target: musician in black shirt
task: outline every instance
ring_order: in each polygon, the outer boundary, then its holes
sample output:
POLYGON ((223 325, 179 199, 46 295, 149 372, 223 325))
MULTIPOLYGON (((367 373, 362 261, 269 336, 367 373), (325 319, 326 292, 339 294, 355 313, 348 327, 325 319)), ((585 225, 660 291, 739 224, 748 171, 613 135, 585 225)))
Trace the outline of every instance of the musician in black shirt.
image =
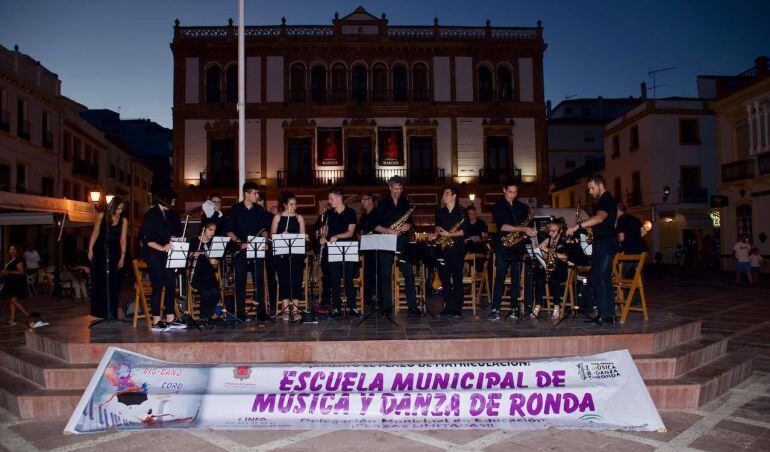
MULTIPOLYGON (((275 312, 277 289, 277 281, 276 264, 273 253, 268 252, 264 262, 267 287, 268 302, 266 304, 269 312, 275 312)), ((261 190, 258 193, 258 205, 264 209, 264 218, 263 223, 266 225, 272 225, 274 216, 278 213, 277 206, 272 207, 273 211, 268 210, 266 205, 267 201, 266 193, 261 190)))
POLYGON ((221 194, 217 193, 213 193, 209 195, 208 200, 213 206, 213 212, 211 216, 208 216, 204 210, 201 214, 201 220, 209 219, 213 220, 216 227, 216 236, 226 236, 225 226, 226 224, 226 220, 225 216, 221 210, 222 200, 221 194))
POLYGON ((213 316, 214 310, 220 298, 220 293, 219 284, 216 275, 216 269, 218 265, 218 260, 209 258, 207 254, 211 248, 212 239, 216 234, 217 224, 213 217, 201 220, 200 235, 190 241, 189 258, 193 261, 191 279, 191 285, 200 295, 201 300, 200 305, 200 318, 202 322, 207 322, 213 316))
POLYGON ((611 195, 606 189, 604 178, 598 174, 589 178, 587 184, 590 195, 597 200, 594 216, 568 229, 568 235, 573 235, 582 228, 591 227, 593 231, 593 238, 590 275, 589 280, 593 289, 594 302, 598 310, 597 324, 615 324, 615 310, 614 287, 612 281, 612 263, 617 250, 617 240, 615 234, 615 227, 617 212, 616 204, 611 195))
POLYGON ((359 315, 356 309, 355 288, 353 282, 357 268, 357 262, 329 262, 329 250, 328 243, 353 241, 356 227, 356 215, 353 209, 345 205, 343 191, 338 188, 332 188, 329 192, 328 199, 330 207, 325 213, 326 221, 326 226, 320 238, 320 242, 323 247, 323 260, 327 262, 327 273, 324 278, 324 285, 329 284, 332 308, 331 317, 339 317, 341 305, 340 294, 340 280, 344 278, 344 283, 348 312, 352 315, 359 315))
POLYGON ((442 295, 444 302, 444 309, 439 315, 461 317, 464 297, 463 286, 463 272, 465 248, 464 243, 464 238, 467 234, 469 228, 466 210, 457 201, 458 190, 454 185, 443 189, 442 200, 445 205, 436 211, 434 233, 429 236, 430 240, 435 240, 439 237, 452 238, 451 246, 444 248, 439 247, 439 252, 444 261, 437 267, 442 284, 442 295))
POLYGON ((242 320, 246 319, 245 303, 246 299, 246 285, 247 273, 251 273, 254 284, 254 299, 257 304, 258 317, 266 318, 267 312, 264 302, 264 259, 253 259, 251 263, 246 259, 248 244, 249 236, 261 236, 267 238, 269 225, 265 223, 264 209, 257 204, 259 198, 257 185, 252 182, 243 183, 244 200, 231 207, 228 218, 227 234, 233 243, 237 245, 238 250, 233 256, 233 265, 235 273, 235 302, 236 316, 242 320))
MULTIPOLYGON (((360 241, 361 236, 372 233, 376 225, 372 221, 374 216, 373 212, 375 208, 375 199, 373 193, 364 193, 361 198, 361 206, 363 210, 358 223, 356 234, 357 239, 360 241)), ((375 253, 372 251, 361 251, 363 257, 364 265, 364 279, 363 283, 364 291, 364 301, 365 305, 371 305, 375 287, 375 272, 376 268, 375 261, 375 253)))
POLYGON ((152 294, 150 298, 152 315, 153 329, 162 329, 174 320, 175 274, 174 270, 166 268, 166 260, 171 247, 171 238, 180 236, 182 232, 182 226, 178 216, 170 209, 176 195, 170 190, 164 190, 155 195, 155 205, 145 213, 140 231, 140 241, 142 245, 142 255, 148 266, 148 271, 152 286, 152 294), (165 289, 163 308, 166 319, 166 323, 160 321, 161 295, 165 289))
POLYGON ((512 232, 519 232, 524 234, 528 237, 536 237, 536 230, 523 223, 529 215, 529 207, 516 199, 518 194, 518 185, 514 182, 508 182, 503 188, 503 197, 496 202, 493 207, 493 218, 497 226, 497 232, 493 241, 495 254, 495 278, 493 292, 492 309, 487 318, 489 320, 499 320, 506 277, 510 269, 511 282, 510 287, 512 316, 516 317, 520 316, 518 297, 520 292, 520 267, 527 240, 522 240, 515 246, 507 247, 503 245, 502 238, 512 232))
POLYGON ((627 254, 639 254, 644 252, 642 238, 647 232, 638 218, 626 212, 625 206, 621 203, 617 203, 617 216, 616 231, 620 247, 618 251, 627 254))
MULTIPOLYGON (((403 179, 397 176, 389 178, 388 184, 390 193, 379 202, 375 214, 375 232, 394 235, 398 236, 397 241, 397 250, 402 254, 408 239, 408 233, 413 228, 409 218, 398 230, 389 228, 413 207, 403 194, 403 179)), ((378 268, 377 289, 382 311, 389 314, 392 309, 392 267, 394 254, 387 252, 378 252, 378 268)), ((398 266, 404 278, 408 310, 410 315, 420 315, 416 300, 416 287, 412 264, 403 260, 399 259, 398 266)))

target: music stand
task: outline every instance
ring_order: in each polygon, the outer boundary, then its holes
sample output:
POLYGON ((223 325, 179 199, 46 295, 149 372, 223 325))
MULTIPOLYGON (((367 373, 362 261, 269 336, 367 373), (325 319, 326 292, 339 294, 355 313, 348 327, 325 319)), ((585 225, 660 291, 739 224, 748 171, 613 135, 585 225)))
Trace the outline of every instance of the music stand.
MULTIPOLYGON (((189 255, 189 243, 182 238, 172 238, 170 243, 172 248, 168 252, 165 269, 172 269, 178 272, 181 270, 187 270, 189 255)), ((178 305, 179 311, 183 314, 170 325, 185 325, 186 323, 194 325, 201 331, 200 327, 194 320, 184 306, 178 305)), ((163 330, 164 332, 174 328, 170 327, 163 330)), ((179 287, 180 293, 183 293, 183 287, 179 287)), ((185 278, 180 278, 183 283, 185 278)), ((174 299, 176 303, 176 297, 174 299)))
MULTIPOLYGON (((272 239, 274 256, 286 256, 285 258, 289 259, 289 304, 276 314, 276 317, 281 316, 288 308, 289 312, 289 319, 293 318, 293 312, 300 309, 293 302, 293 292, 291 276, 293 271, 292 266, 292 255, 300 255, 304 256, 306 253, 305 247, 306 243, 304 234, 288 233, 282 234, 273 234, 272 239)), ((289 323, 295 323, 293 320, 289 323)))
MULTIPOLYGON (((576 309, 573 305, 571 309, 571 315, 569 316, 572 320, 573 323, 579 314, 586 318, 585 322, 592 322, 599 326, 600 324, 597 319, 593 317, 586 312, 580 309, 579 305, 576 309)), ((579 242, 579 247, 585 257, 589 258, 592 254, 592 244, 587 244, 587 236, 584 234, 579 234, 578 240, 579 242)), ((572 282, 573 288, 572 286, 574 297, 578 297, 577 285, 578 285, 579 276, 577 273, 578 264, 575 264, 575 277, 572 282)), ((554 326, 555 329, 568 318, 565 314, 554 326)))
MULTIPOLYGON (((336 242, 329 242, 326 244, 328 260, 329 263, 340 262, 342 266, 343 278, 343 285, 346 281, 346 262, 359 262, 359 241, 338 241, 336 242)), ((348 300, 346 295, 340 296, 346 301, 345 312, 348 313, 347 304, 348 300)))
MULTIPOLYGON (((397 247, 397 236, 392 234, 368 234, 362 235, 359 248, 362 251, 375 251, 375 289, 372 299, 374 306, 372 310, 367 314, 356 324, 356 328, 362 324, 374 314, 375 324, 379 315, 378 313, 380 309, 379 298, 379 250, 396 253, 397 247)), ((382 315, 395 326, 399 327, 398 323, 393 320, 385 311, 382 315)))
POLYGON ((214 236, 211 241, 210 246, 206 251, 206 256, 211 259, 219 259, 223 258, 229 238, 224 236, 214 236))

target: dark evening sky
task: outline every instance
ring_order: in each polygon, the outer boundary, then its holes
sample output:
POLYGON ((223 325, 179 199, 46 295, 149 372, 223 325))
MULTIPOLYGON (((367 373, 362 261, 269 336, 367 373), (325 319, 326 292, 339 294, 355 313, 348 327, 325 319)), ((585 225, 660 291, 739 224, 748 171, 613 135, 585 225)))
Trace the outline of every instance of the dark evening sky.
MULTIPOLYGON (((377 17, 385 11, 390 23, 431 25, 436 15, 442 24, 482 26, 488 17, 495 26, 534 26, 542 18, 547 48, 544 65, 546 98, 558 103, 567 96, 588 97, 623 97, 639 95, 639 82, 646 81, 652 86, 648 70, 676 65, 676 69, 659 75, 657 96, 696 96, 695 77, 700 74, 736 74, 752 66, 755 56, 770 55, 770 1, 561 1, 406 1, 360 1, 361 5, 377 17)), ((169 45, 172 39, 174 18, 179 18, 183 25, 225 25, 229 17, 237 18, 237 0, 130 0, 0 0, 0 43, 10 49, 15 44, 62 78, 63 94, 91 108, 119 109, 123 118, 146 117, 171 127, 172 85, 172 56, 169 45)), ((360 3, 342 1, 270 1, 246 0, 247 25, 278 24, 284 15, 288 24, 330 24, 335 10, 344 17, 360 3)))

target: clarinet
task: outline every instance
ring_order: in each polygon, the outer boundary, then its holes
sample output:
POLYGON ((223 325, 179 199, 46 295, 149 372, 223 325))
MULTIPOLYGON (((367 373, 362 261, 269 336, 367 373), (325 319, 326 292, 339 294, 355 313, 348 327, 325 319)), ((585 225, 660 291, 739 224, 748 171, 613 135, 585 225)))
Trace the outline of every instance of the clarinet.
MULTIPOLYGON (((321 227, 321 232, 319 235, 319 239, 322 238, 326 241, 327 235, 328 217, 325 213, 321 215, 323 224, 321 227)), ((322 262, 323 251, 325 247, 325 244, 321 244, 319 248, 319 252, 317 258, 317 264, 320 266, 322 262)))

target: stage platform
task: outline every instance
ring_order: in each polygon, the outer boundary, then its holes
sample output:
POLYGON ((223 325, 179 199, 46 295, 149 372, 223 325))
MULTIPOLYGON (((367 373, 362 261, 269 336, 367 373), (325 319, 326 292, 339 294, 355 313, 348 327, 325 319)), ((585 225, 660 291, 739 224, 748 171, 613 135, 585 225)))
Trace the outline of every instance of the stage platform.
POLYGON ((395 317, 398 327, 383 318, 368 320, 357 328, 358 318, 321 320, 316 324, 289 324, 285 322, 198 330, 148 331, 144 325, 136 329, 127 323, 104 323, 88 329, 90 317, 82 315, 54 322, 51 326, 26 332, 24 346, 0 349, 0 403, 24 419, 69 416, 107 347, 117 346, 160 359, 189 363, 251 364, 260 363, 348 363, 503 360, 521 360, 591 354, 620 349, 629 349, 658 409, 678 409, 695 408, 725 392, 748 377, 752 371, 752 356, 745 353, 727 353, 727 338, 701 334, 701 320, 691 320, 669 313, 657 313, 648 323, 633 317, 624 326, 600 327, 582 320, 567 320, 557 328, 551 319, 489 322, 482 317, 467 316, 461 319, 395 317))

